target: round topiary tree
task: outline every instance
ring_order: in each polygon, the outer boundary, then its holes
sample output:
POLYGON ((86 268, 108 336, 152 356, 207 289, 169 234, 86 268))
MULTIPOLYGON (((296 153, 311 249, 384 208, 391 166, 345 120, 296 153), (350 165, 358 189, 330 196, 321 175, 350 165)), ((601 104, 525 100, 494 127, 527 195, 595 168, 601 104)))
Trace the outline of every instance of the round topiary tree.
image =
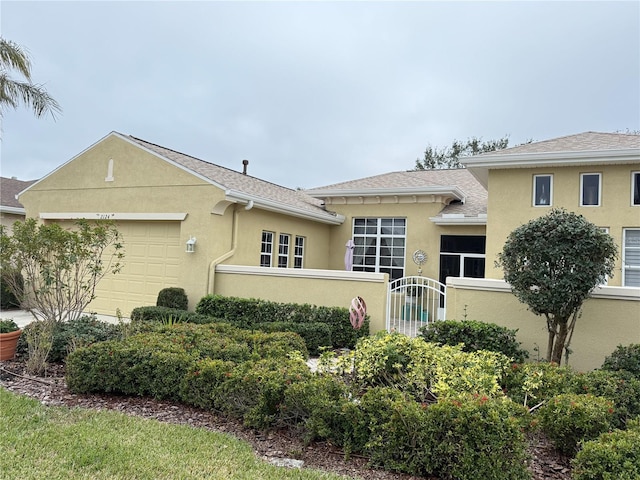
POLYGON ((560 209, 554 209, 546 215, 530 221, 510 233, 496 263, 504 272, 504 278, 512 286, 512 291, 519 300, 527 305, 535 315, 545 315, 548 333, 547 360, 560 364, 564 352, 568 352, 571 337, 583 303, 595 288, 603 283, 607 277, 612 276, 614 264, 617 257, 617 248, 610 235, 580 215, 560 209))

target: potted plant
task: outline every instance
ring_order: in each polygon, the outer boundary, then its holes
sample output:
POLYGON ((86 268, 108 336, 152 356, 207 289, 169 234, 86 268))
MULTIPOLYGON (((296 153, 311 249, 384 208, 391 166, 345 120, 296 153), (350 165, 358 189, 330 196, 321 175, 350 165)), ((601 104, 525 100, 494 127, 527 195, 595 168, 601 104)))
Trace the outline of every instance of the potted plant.
POLYGON ((14 358, 18 341, 22 331, 12 319, 4 319, 0 321, 0 360, 9 360, 14 358))

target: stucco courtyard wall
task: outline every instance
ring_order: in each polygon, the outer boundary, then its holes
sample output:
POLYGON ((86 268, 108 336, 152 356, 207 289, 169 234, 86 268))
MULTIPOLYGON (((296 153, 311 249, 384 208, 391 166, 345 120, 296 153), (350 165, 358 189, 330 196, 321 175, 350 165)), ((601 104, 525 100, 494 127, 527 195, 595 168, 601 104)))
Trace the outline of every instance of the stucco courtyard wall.
POLYGON ((219 295, 249 298, 256 298, 278 302, 289 303, 309 304, 321 306, 336 306, 348 308, 353 298, 359 296, 365 300, 370 321, 370 332, 376 332, 385 328, 386 303, 388 275, 379 273, 337 271, 333 270, 268 268, 228 265, 217 265, 215 276, 214 293, 219 295))
MULTIPOLYGON (((570 347, 572 352, 569 358, 569 365, 580 371, 587 371, 601 367, 605 357, 611 354, 618 345, 627 345, 640 342, 640 289, 620 287, 604 287, 597 290, 584 304, 582 314, 577 323, 570 347)), ((518 329, 517 338, 529 352, 530 360, 545 359, 548 338, 545 317, 533 315, 511 292, 510 287, 505 281, 489 279, 449 278, 447 282, 447 318, 458 320, 468 319, 495 323, 511 329, 518 329)))

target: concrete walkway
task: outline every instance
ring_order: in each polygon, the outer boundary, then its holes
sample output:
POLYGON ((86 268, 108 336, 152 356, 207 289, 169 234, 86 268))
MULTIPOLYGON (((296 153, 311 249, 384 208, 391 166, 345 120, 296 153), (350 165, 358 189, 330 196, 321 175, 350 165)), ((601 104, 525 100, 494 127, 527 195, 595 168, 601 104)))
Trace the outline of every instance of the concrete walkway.
MULTIPOLYGON (((34 316, 30 313, 26 311, 22 310, 0 310, 0 319, 13 319, 20 328, 24 327, 35 320, 34 316)), ((95 315, 99 320, 111 323, 117 324, 119 321, 117 317, 104 315, 99 315, 95 315)), ((128 321, 128 318, 123 318, 123 321, 128 321)))

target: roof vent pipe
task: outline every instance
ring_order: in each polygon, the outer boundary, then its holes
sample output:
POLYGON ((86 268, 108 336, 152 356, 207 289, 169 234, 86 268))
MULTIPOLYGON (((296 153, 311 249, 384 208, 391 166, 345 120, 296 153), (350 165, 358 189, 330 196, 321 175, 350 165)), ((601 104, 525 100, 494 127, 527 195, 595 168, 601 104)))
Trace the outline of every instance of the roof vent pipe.
POLYGON ((249 163, 249 161, 245 159, 245 160, 242 161, 243 167, 243 175, 247 175, 247 167, 249 163))

